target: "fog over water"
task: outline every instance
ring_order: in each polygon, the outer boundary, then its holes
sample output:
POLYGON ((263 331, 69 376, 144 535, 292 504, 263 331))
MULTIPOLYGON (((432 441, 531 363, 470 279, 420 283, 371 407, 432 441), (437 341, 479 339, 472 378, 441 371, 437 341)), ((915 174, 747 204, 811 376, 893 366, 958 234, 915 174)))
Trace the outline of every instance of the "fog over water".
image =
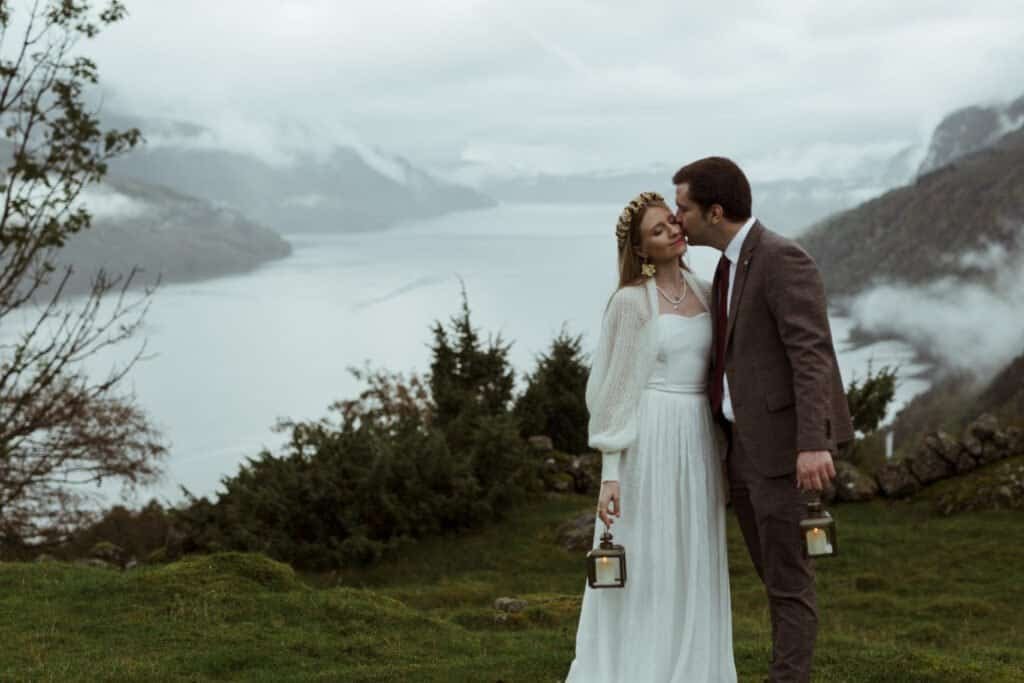
MULTIPOLYGON (((851 314, 866 332, 882 335, 898 334, 920 348, 925 348, 946 367, 973 372, 983 379, 990 377, 1011 362, 1024 348, 1024 321, 1020 303, 1024 298, 1024 252, 1018 248, 1011 252, 1000 244, 989 244, 985 249, 949 256, 962 266, 974 268, 990 281, 967 282, 955 277, 941 277, 922 285, 879 283, 857 296, 851 305, 851 314)), ((1017 244, 1024 244, 1024 224, 1016 229, 1017 244)))

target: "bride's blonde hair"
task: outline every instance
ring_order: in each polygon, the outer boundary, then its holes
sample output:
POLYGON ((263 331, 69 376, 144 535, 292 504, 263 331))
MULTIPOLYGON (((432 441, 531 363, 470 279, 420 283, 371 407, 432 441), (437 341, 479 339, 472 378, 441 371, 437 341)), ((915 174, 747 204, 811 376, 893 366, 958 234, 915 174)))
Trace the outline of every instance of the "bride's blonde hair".
MULTIPOLYGON (((643 260, 637 252, 642 242, 641 225, 644 217, 650 207, 660 207, 671 211, 663 197, 657 192, 650 191, 640 193, 625 207, 619 217, 616 229, 618 249, 619 288, 644 282, 642 270, 643 260)), ((688 270, 686 264, 680 258, 680 266, 688 270)))

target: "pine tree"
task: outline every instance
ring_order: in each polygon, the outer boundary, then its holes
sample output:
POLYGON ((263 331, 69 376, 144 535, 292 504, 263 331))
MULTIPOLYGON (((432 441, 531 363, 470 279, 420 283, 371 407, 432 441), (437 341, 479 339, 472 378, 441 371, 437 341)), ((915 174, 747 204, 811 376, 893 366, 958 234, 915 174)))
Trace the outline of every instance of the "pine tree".
POLYGON ((867 376, 861 381, 854 379, 849 384, 846 394, 854 428, 865 435, 875 431, 885 415, 894 396, 897 378, 895 369, 885 365, 875 373, 869 365, 867 376))
POLYGON ((582 349, 582 335, 571 336, 564 327, 553 341, 549 351, 538 356, 536 368, 533 373, 526 376, 527 387, 516 403, 515 412, 520 422, 522 436, 527 437, 539 434, 549 436, 557 449, 569 453, 581 453, 588 449, 587 439, 588 415, 585 403, 585 392, 589 371, 582 349))
POLYGON ((479 331, 473 327, 466 289, 463 284, 461 313, 451 318, 448 331, 439 320, 432 326, 433 342, 431 349, 433 357, 430 369, 429 382, 431 397, 435 408, 434 423, 446 433, 450 447, 455 448, 464 443, 463 437, 480 418, 507 415, 513 397, 514 373, 507 357, 512 344, 505 344, 499 335, 488 339, 486 345, 482 342, 479 331))

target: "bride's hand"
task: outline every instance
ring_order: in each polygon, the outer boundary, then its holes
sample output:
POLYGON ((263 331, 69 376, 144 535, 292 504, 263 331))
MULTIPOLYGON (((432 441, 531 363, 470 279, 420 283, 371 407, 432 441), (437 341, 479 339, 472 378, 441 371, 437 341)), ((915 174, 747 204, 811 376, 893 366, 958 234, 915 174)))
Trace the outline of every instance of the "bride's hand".
POLYGON ((619 482, 610 480, 602 483, 599 498, 597 511, 600 518, 607 527, 611 528, 613 521, 612 516, 617 517, 621 517, 621 507, 619 482), (611 504, 614 503, 614 512, 611 511, 611 504))

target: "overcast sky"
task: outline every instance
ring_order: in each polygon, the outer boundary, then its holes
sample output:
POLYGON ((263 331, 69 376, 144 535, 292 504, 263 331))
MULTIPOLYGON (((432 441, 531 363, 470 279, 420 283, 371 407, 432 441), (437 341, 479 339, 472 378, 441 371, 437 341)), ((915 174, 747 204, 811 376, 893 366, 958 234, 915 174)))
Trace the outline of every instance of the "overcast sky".
POLYGON ((261 148, 306 144, 309 135, 378 146, 434 168, 473 161, 498 170, 563 172, 673 165, 711 153, 731 155, 762 177, 836 172, 867 154, 882 156, 925 139, 943 114, 970 103, 1007 101, 1024 93, 1024 0, 823 2, 819 0, 674 2, 486 0, 373 1, 281 0, 126 0, 130 17, 100 36, 90 50, 99 62, 109 107, 147 115, 173 116, 211 125, 237 145, 261 148), (268 130, 289 131, 272 139, 268 130))

